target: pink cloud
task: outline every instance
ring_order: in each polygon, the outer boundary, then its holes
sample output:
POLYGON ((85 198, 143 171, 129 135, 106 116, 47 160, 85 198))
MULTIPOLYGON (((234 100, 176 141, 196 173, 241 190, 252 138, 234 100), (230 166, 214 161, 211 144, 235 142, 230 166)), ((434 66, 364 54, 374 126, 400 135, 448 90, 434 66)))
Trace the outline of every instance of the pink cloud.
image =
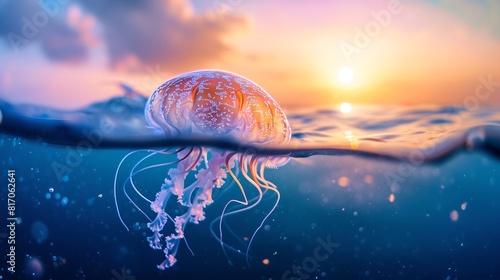
POLYGON ((234 48, 227 42, 227 38, 232 34, 245 27, 246 22, 245 18, 228 14, 222 20, 209 14, 195 14, 190 7, 189 2, 184 0, 169 1, 124 2, 116 6, 116 2, 96 1, 88 1, 82 2, 85 8, 92 12, 97 18, 103 29, 104 40, 107 45, 112 64, 123 66, 122 60, 129 61, 132 56, 144 64, 150 65, 163 64, 168 70, 183 71, 194 68, 202 68, 211 61, 220 59, 229 53, 234 52, 234 48))

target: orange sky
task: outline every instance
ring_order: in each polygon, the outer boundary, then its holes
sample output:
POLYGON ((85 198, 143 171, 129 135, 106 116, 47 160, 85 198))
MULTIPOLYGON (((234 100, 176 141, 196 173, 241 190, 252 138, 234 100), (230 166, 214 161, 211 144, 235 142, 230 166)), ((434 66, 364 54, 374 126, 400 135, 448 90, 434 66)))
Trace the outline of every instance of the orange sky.
MULTIPOLYGON (((491 94, 479 103, 483 105, 500 104, 500 3, 493 1, 367 1, 314 1, 305 3, 301 1, 220 1, 217 7, 202 1, 171 0, 137 7, 112 7, 75 2, 61 8, 29 43, 15 51, 7 36, 9 32, 22 35, 22 22, 15 18, 6 24, 7 30, 0 31, 5 39, 0 41, 0 97, 13 102, 29 102, 60 107, 78 107, 92 101, 101 100, 120 93, 115 83, 123 82, 148 95, 162 82, 180 73, 206 68, 224 69, 246 76, 260 85, 284 107, 336 104, 343 102, 378 104, 461 104, 473 95, 480 84, 479 77, 490 81, 491 94), (341 67, 351 68, 353 75, 352 81, 346 82, 339 81, 338 72, 341 67), (55 22, 73 32, 61 33, 61 27, 51 26, 55 22)), ((19 10, 28 18, 41 7, 34 7, 30 10, 19 10)))

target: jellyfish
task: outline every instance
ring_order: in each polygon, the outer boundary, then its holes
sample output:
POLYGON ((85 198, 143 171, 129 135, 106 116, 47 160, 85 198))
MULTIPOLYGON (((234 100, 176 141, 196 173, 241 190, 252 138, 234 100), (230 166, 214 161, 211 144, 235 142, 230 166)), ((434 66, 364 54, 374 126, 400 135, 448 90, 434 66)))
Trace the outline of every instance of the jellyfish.
MULTIPOLYGON (((228 139, 247 145, 277 145, 289 143, 291 135, 291 129, 286 116, 275 100, 257 84, 241 76, 229 72, 214 70, 205 70, 186 73, 166 81, 154 91, 146 104, 145 113, 146 120, 151 126, 163 131, 167 137, 178 138, 228 139)), ((163 250, 166 259, 156 267, 162 270, 173 266, 177 261, 175 257, 181 241, 185 238, 185 228, 188 223, 197 224, 205 219, 204 209, 213 202, 212 192, 214 188, 221 188, 227 180, 232 180, 242 193, 242 199, 231 199, 225 206, 219 219, 221 224, 224 216, 247 210, 257 205, 266 191, 271 191, 277 194, 276 202, 253 235, 248 246, 247 253, 253 238, 266 219, 276 207, 279 201, 280 193, 276 185, 265 179, 264 172, 265 168, 276 168, 287 163, 289 159, 287 155, 267 156, 207 147, 180 147, 174 150, 166 149, 154 153, 173 154, 177 155, 177 160, 162 165, 171 166, 163 183, 154 200, 150 200, 141 194, 133 181, 133 176, 144 169, 137 170, 138 162, 133 168, 128 179, 137 193, 149 203, 154 216, 147 225, 152 234, 146 238, 150 247, 156 250, 163 250), (185 213, 177 215, 167 213, 166 206, 170 203, 177 203, 187 209, 185 213), (257 197, 250 199, 245 190, 246 185, 257 190, 257 197), (186 177, 194 171, 194 182, 186 186, 186 177), (227 206, 232 203, 240 204, 242 208, 230 211, 227 206), (165 227, 168 222, 173 223, 172 232, 166 232, 165 227), (242 184, 239 174, 249 183, 242 184)), ((115 177, 115 202, 118 209, 116 197, 116 178, 123 160, 121 161, 115 177)), ((224 248, 221 229, 219 239, 224 248)), ((142 212, 136 204, 127 196, 130 201, 142 212)), ((118 210, 119 219, 125 225, 118 210)))

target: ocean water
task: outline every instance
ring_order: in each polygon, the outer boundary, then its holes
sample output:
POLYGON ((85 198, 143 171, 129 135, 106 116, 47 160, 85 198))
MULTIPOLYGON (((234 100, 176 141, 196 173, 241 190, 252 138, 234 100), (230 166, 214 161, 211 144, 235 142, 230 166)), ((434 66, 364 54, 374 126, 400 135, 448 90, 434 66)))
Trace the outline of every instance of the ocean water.
MULTIPOLYGON (((66 111, 30 105, 16 106, 0 101, 1 203, 0 216, 5 224, 0 231, 1 256, 0 279, 342 279, 500 279, 500 218, 500 110, 496 108, 478 108, 423 106, 417 107, 355 106, 353 112, 344 115, 335 108, 285 109, 293 131, 291 145, 275 147, 254 147, 221 139, 167 139, 157 131, 146 127, 143 115, 145 98, 137 96, 115 98, 76 110, 66 111), (266 178, 277 186, 281 196, 278 206, 262 224, 246 256, 249 239, 272 208, 278 196, 268 191, 254 209, 224 218, 224 242, 237 251, 227 250, 227 257, 212 230, 218 234, 218 218, 229 200, 241 198, 241 192, 228 176, 224 187, 214 190, 214 202, 205 209, 206 219, 198 224, 188 224, 185 230, 187 244, 181 241, 176 265, 163 271, 156 268, 164 259, 163 252, 150 248, 146 239, 150 232, 146 225, 148 221, 127 199, 119 187, 117 198, 123 220, 129 231, 121 223, 116 210, 113 189, 115 173, 122 158, 131 151, 145 148, 162 149, 182 146, 200 146, 256 154, 260 156, 287 155, 292 159, 284 166, 266 171, 266 178), (8 241, 15 239, 15 273, 9 272, 12 248, 8 241), (15 197, 9 202, 8 179, 15 177, 15 197), (12 217, 16 217, 14 226, 8 227, 12 217)), ((170 167, 157 167, 134 177, 136 187, 147 197, 154 199, 170 167)), ((125 161, 118 178, 123 183, 134 165, 148 153, 138 153, 125 161)), ((175 160, 175 154, 152 157, 144 166, 175 160)), ((153 213, 128 186, 130 195, 151 218, 153 213)), ((250 198, 258 193, 240 176, 250 198)), ((171 211, 183 211, 172 200, 171 211)))

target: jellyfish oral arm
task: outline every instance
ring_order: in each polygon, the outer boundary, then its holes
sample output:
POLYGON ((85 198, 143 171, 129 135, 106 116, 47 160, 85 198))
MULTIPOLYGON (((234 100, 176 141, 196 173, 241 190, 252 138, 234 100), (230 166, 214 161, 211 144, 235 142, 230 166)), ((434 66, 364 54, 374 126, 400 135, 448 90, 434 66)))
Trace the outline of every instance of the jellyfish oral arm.
POLYGON ((213 202, 212 195, 212 191, 215 186, 219 188, 225 183, 226 171, 222 168, 226 161, 226 154, 212 151, 211 157, 206 164, 206 169, 198 169, 196 168, 202 160, 202 155, 206 152, 201 149, 197 152, 188 151, 188 156, 183 151, 178 154, 179 159, 184 158, 184 160, 179 161, 177 168, 171 168, 168 173, 170 178, 166 178, 161 190, 157 193, 155 199, 150 206, 152 210, 156 213, 156 217, 152 222, 148 223, 148 227, 154 234, 147 237, 150 247, 156 250, 163 249, 166 259, 157 267, 162 270, 174 265, 176 261, 175 257, 181 240, 184 239, 184 229, 188 222, 197 224, 205 219, 204 208, 213 202), (172 196, 176 196, 179 204, 188 208, 186 212, 173 218, 166 211, 167 205, 172 196), (170 219, 175 225, 175 233, 171 233, 166 236, 163 243, 162 238, 164 235, 162 232, 170 219), (190 170, 196 170, 195 179, 197 180, 187 187, 184 187, 184 181, 190 170))
POLYGON ((150 223, 148 223, 148 227, 153 231, 153 235, 147 238, 149 242, 150 247, 154 249, 162 249, 161 238, 163 236, 160 232, 163 228, 167 222, 169 217, 167 213, 163 209, 165 208, 165 204, 169 199, 172 193, 167 190, 167 186, 163 185, 161 191, 156 194, 156 199, 151 204, 151 209, 157 214, 154 220, 150 223))

